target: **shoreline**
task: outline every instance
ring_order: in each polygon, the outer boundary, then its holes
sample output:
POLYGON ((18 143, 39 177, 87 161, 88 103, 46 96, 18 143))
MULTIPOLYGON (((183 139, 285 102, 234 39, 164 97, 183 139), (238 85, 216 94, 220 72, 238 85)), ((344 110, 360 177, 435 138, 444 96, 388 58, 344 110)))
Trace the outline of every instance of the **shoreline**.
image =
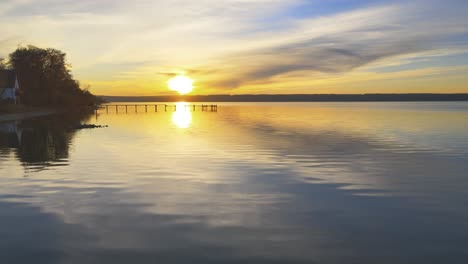
POLYGON ((57 113, 57 111, 55 110, 33 110, 31 111, 15 113, 9 113, 1 114, 0 112, 0 122, 10 121, 19 120, 49 115, 57 113))
POLYGON ((173 95, 159 96, 111 96, 101 95, 97 96, 108 102, 177 102, 181 101, 192 102, 431 102, 442 101, 446 102, 455 101, 468 101, 468 93, 450 94, 440 94, 419 93, 415 94, 243 94, 231 95, 227 94, 211 95, 181 95, 177 96, 173 95))

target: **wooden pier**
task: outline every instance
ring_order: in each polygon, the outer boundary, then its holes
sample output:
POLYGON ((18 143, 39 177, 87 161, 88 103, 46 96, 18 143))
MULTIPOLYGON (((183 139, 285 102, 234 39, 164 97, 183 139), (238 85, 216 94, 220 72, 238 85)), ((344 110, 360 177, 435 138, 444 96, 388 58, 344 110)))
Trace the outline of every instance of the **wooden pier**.
POLYGON ((149 111, 155 112, 162 111, 166 112, 170 111, 174 112, 179 110, 192 111, 213 112, 217 112, 218 108, 217 104, 185 104, 181 105, 175 104, 107 104, 96 108, 96 114, 100 110, 105 110, 106 113, 110 113, 108 112, 114 110, 115 113, 121 113, 119 112, 126 113, 133 112, 138 113, 139 111, 147 113, 149 111))

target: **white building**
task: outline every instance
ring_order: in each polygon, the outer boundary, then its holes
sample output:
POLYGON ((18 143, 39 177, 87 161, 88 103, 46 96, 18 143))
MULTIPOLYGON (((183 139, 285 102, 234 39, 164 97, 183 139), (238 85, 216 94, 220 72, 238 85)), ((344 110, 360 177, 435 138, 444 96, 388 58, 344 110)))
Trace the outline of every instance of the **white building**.
POLYGON ((19 93, 19 85, 18 81, 17 76, 14 70, 0 70, 0 100, 6 100, 14 102, 16 104, 18 100, 17 96, 19 93))

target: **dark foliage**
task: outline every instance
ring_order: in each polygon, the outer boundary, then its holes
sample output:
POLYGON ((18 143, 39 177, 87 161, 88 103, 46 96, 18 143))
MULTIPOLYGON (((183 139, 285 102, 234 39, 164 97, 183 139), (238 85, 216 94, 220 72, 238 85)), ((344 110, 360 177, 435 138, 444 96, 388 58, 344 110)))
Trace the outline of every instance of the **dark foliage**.
POLYGON ((73 107, 92 106, 99 103, 99 99, 86 90, 81 89, 78 81, 74 80, 69 68, 69 66, 66 62, 66 54, 61 51, 54 49, 44 49, 32 46, 28 46, 19 48, 10 55, 10 65, 16 71, 20 85, 21 93, 21 102, 26 105, 35 106, 60 107, 73 107))
POLYGON ((6 62, 4 58, 0 58, 0 70, 7 69, 7 65, 6 62))

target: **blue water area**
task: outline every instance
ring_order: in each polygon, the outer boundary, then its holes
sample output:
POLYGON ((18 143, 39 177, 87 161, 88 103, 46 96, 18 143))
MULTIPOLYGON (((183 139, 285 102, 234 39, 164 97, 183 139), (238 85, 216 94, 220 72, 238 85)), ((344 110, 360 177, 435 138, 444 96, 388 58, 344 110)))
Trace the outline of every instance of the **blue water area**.
POLYGON ((467 102, 414 103, 219 103, 216 112, 179 103, 174 107, 154 109, 141 103, 125 107, 112 104, 99 110, 96 114, 78 116, 60 115, 0 122, 0 263, 380 263, 466 263, 468 256, 468 112, 467 102), (93 129, 76 129, 83 123, 109 126, 93 129))

